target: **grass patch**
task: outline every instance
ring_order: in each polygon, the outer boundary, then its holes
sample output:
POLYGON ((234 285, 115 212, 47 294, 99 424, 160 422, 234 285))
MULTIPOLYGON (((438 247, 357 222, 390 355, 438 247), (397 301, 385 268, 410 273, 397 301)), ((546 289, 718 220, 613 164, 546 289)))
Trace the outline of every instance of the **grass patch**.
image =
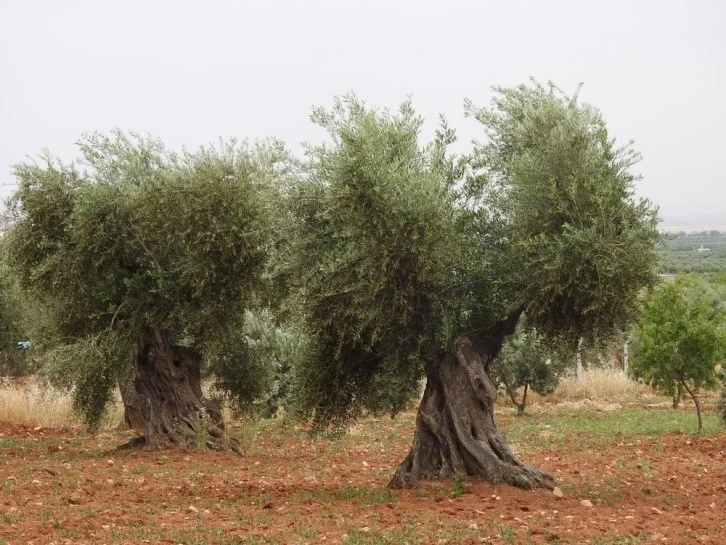
POLYGON ((603 536, 599 536, 590 540, 589 545, 634 545, 642 543, 647 543, 651 541, 650 535, 642 534, 627 534, 629 535, 611 537, 603 536))
MULTIPOLYGON (((613 411, 585 411, 567 407, 553 412, 533 414, 526 418, 519 418, 504 416, 501 420, 503 429, 510 442, 531 452, 555 447, 569 438, 576 437, 574 444, 578 448, 583 449, 598 445, 603 445, 622 440, 623 436, 640 435, 655 436, 673 432, 686 433, 697 433, 696 415, 688 412, 668 410, 653 410, 638 408, 630 408, 613 411)), ((704 413, 704 435, 713 434, 722 431, 716 413, 704 413)))
POLYGON ((396 498, 389 488, 385 487, 349 486, 343 488, 330 490, 326 489, 321 489, 309 491, 305 491, 300 494, 298 499, 303 501, 307 499, 311 499, 319 503, 334 503, 341 500, 349 501, 356 500, 362 505, 369 504, 389 504, 395 502, 396 498))
POLYGON ((409 524, 403 528, 384 533, 370 530, 366 531, 351 531, 344 537, 341 543, 344 545, 415 545, 421 543, 421 539, 416 536, 415 526, 409 524))
POLYGON ((469 486, 467 482, 467 477, 465 473, 460 472, 455 475, 450 496, 453 498, 457 498, 464 494, 469 493, 469 486))

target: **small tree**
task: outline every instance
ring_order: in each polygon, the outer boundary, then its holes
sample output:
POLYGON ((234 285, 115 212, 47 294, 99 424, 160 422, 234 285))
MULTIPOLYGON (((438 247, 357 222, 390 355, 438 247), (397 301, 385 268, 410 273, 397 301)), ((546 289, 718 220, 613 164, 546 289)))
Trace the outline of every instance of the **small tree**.
POLYGON ((722 329, 723 313, 698 295, 699 290, 681 281, 675 284, 662 285, 655 289, 644 302, 641 321, 635 329, 636 350, 630 372, 633 376, 644 380, 666 394, 673 394, 676 386, 680 385, 693 401, 697 412, 699 433, 703 428, 701 405, 698 395, 699 389, 714 388, 717 384, 717 366, 726 350, 726 337, 722 329))
POLYGON ((552 353, 543 343, 535 328, 528 329, 524 327, 518 327, 518 331, 507 339, 500 354, 492 364, 491 371, 493 381, 503 386, 507 394, 516 408, 518 417, 523 415, 527 404, 527 394, 530 389, 543 396, 554 392, 566 368, 562 364, 558 364, 553 361, 552 353), (516 397, 519 389, 523 389, 521 401, 516 397))
POLYGON ((116 132, 110 137, 95 134, 80 141, 84 170, 47 159, 41 164, 22 164, 15 167, 20 189, 14 195, 9 243, 10 260, 25 288, 36 293, 52 311, 57 324, 57 347, 48 356, 48 374, 58 382, 74 387, 74 404, 91 426, 98 422, 115 386, 125 381, 131 367, 134 378, 134 420, 145 428, 144 444, 148 449, 167 444, 201 443, 216 449, 225 446, 224 429, 220 408, 201 393, 202 364, 213 343, 225 338, 248 306, 256 303, 266 265, 275 216, 276 180, 283 155, 277 147, 250 147, 233 143, 179 155, 168 152, 159 141, 116 132))

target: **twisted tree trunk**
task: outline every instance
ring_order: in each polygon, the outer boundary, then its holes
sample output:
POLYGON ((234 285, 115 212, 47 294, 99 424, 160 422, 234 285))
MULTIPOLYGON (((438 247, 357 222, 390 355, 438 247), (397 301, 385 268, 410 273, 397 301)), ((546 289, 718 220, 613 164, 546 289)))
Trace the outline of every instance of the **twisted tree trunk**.
POLYGON ((239 443, 226 436, 224 423, 219 406, 215 402, 204 398, 201 387, 201 355, 194 350, 171 344, 166 335, 157 330, 136 355, 134 388, 136 394, 133 407, 127 410, 126 418, 132 417, 137 426, 143 428, 144 436, 135 442, 148 450, 172 446, 207 448, 218 450, 230 449, 239 451, 239 443))
POLYGON ((427 365, 427 384, 417 416, 413 445, 410 452, 399 466, 388 486, 394 488, 412 488, 421 480, 452 477, 459 473, 479 477, 493 483, 506 483, 523 488, 554 488, 556 482, 552 475, 526 465, 517 458, 498 429, 494 416, 496 389, 488 374, 488 365, 498 353, 505 337, 512 333, 519 317, 519 312, 501 323, 490 332, 460 335, 454 342, 451 348, 427 365))

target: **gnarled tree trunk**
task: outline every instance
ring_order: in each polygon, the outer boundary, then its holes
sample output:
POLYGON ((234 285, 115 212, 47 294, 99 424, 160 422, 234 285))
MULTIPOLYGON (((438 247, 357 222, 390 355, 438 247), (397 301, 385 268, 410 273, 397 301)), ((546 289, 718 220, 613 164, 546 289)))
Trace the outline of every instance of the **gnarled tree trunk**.
POLYGON ((156 331, 135 357, 134 406, 125 408, 127 421, 132 417, 133 421, 128 423, 143 426, 144 436, 137 441, 147 449, 161 448, 172 445, 187 447, 204 447, 217 450, 230 449, 239 451, 239 443, 225 435, 225 427, 219 406, 215 402, 204 398, 201 387, 201 355, 190 348, 172 345, 163 333, 156 331))
POLYGON ((450 350, 442 354, 427 365, 427 385, 418 411, 413 445, 409 453, 398 468, 389 484, 393 488, 412 488, 421 479, 450 478, 459 473, 479 477, 493 483, 505 483, 524 488, 553 488, 556 483, 552 475, 526 465, 517 458, 498 429, 494 416, 496 389, 488 374, 488 365, 498 353, 505 337, 514 330, 519 314, 515 314, 487 334, 464 334, 455 340, 450 350))

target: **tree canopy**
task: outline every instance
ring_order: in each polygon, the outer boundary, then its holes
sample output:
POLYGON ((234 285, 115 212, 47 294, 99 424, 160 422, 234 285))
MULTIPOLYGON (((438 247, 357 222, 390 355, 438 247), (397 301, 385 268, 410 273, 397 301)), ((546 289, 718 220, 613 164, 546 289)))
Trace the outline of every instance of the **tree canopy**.
POLYGON ((185 346, 201 354, 212 341, 217 341, 258 294, 269 253, 275 219, 276 177, 284 154, 278 146, 251 147, 234 141, 182 154, 169 153, 159 141, 118 132, 108 136, 94 134, 80 140, 81 164, 64 165, 47 157, 41 164, 27 163, 16 166, 19 188, 12 203, 13 226, 9 236, 9 255, 24 288, 40 295, 53 312, 59 345, 49 360, 57 365, 49 373, 76 385, 75 402, 91 424, 98 421, 112 390, 143 348, 156 338, 163 344, 185 346))
POLYGON ((496 89, 491 107, 479 109, 467 101, 466 113, 481 123, 484 135, 470 156, 455 156, 446 151, 456 136, 444 123, 431 143, 420 143, 421 120, 407 101, 398 112, 380 111, 351 96, 336 102, 331 110, 316 109, 313 119, 329 132, 330 144, 310 149, 307 177, 299 183, 296 216, 303 236, 299 260, 309 322, 314 333, 317 357, 302 367, 306 390, 304 404, 322 418, 344 418, 355 414, 354 407, 397 411, 416 388, 426 362, 462 332, 486 329, 525 310, 533 327, 549 338, 601 338, 626 328, 634 318, 636 294, 654 281, 652 248, 658 239, 656 209, 633 195, 636 176, 629 170, 639 157, 628 145, 617 147, 598 111, 551 86, 535 85, 496 89))
POLYGON ((678 283, 663 285, 654 290, 644 302, 642 318, 635 330, 635 350, 630 372, 634 377, 641 378, 665 393, 673 393, 675 388, 680 385, 690 394, 696 406, 699 432, 703 428, 698 391, 704 388, 715 388, 718 383, 717 367, 726 352, 726 335, 723 330, 724 310, 704 295, 707 291, 701 284, 689 285, 684 281, 678 283))
POLYGON ((33 369, 29 364, 25 349, 17 343, 28 341, 29 337, 28 314, 28 307, 31 303, 23 300, 22 294, 16 281, 12 275, 7 264, 4 241, 0 238, 0 377, 7 376, 23 376, 33 369))

